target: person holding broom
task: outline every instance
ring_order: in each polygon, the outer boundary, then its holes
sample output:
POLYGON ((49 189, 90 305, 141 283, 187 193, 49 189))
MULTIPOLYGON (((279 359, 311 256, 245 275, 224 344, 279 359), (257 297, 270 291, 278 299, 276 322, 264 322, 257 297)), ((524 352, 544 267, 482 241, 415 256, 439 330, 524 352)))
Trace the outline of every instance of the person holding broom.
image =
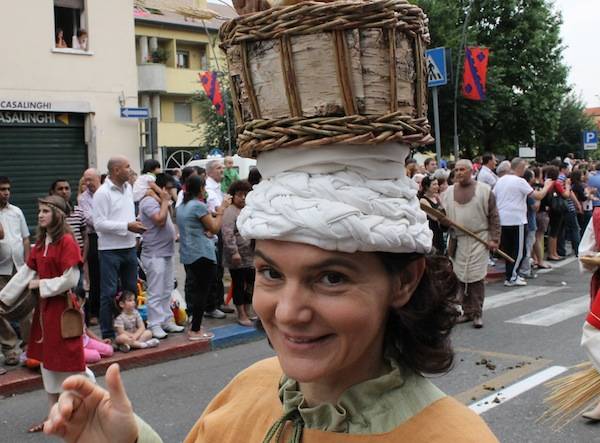
POLYGON ((500 237, 500 222, 495 197, 489 185, 472 179, 472 164, 470 160, 462 159, 455 164, 455 184, 449 187, 444 196, 444 206, 449 219, 457 222, 475 233, 488 242, 488 247, 457 230, 452 230, 450 236, 449 256, 452 261, 454 270, 459 280, 458 300, 464 312, 458 321, 463 322, 473 321, 473 327, 478 328, 484 327, 482 316, 485 291, 485 286, 484 282, 487 271, 489 256, 489 250, 494 250, 498 248, 500 237))

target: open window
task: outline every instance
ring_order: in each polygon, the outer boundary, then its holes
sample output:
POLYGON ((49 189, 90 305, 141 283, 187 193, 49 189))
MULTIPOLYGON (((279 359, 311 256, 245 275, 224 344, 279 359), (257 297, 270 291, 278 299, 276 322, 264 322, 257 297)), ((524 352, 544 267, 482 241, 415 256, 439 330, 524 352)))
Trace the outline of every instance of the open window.
POLYGON ((87 16, 85 8, 85 0, 54 0, 54 16, 55 32, 54 47, 57 49, 65 49, 69 48, 87 52, 89 48, 88 37, 87 16))
POLYGON ((190 52, 186 50, 177 50, 177 68, 188 69, 190 68, 190 52))

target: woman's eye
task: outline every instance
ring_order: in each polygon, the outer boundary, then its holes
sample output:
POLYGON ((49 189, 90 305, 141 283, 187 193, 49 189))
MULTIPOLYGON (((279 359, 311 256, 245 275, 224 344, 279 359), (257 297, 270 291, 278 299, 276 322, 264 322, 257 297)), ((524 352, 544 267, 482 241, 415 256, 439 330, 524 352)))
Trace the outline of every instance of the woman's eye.
POLYGON ((282 275, 278 272, 272 268, 267 267, 267 268, 260 269, 258 272, 262 275, 262 277, 268 280, 276 280, 281 279, 282 275))
POLYGON ((342 284, 346 282, 347 280, 345 276, 339 273, 331 272, 333 273, 328 273, 323 275, 320 280, 320 282, 326 285, 333 286, 342 284))

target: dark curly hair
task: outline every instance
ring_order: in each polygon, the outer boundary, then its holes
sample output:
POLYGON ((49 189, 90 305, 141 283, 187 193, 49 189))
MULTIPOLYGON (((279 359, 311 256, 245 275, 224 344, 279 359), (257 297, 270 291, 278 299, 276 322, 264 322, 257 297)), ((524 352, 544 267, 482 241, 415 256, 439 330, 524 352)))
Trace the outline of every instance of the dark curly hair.
POLYGON ((239 192, 243 192, 247 193, 252 189, 252 185, 246 180, 240 180, 233 182, 229 187, 227 193, 228 194, 232 196, 236 196, 234 195, 239 192))
POLYGON ((377 254, 389 275, 398 275, 411 262, 422 258, 426 261, 424 273, 415 291, 407 304, 400 309, 391 313, 386 328, 387 338, 394 344, 403 363, 417 372, 425 374, 438 374, 447 372, 452 366, 454 359, 454 352, 451 345, 450 334, 459 314, 456 308, 456 296, 458 288, 458 282, 449 259, 442 256, 426 256, 419 254, 406 254, 377 252, 377 254))

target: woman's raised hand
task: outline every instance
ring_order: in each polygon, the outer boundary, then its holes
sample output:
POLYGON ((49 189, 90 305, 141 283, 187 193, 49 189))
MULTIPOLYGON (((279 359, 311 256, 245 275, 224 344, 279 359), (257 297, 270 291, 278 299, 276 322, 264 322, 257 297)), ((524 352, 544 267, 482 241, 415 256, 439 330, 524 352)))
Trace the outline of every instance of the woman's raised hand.
POLYGON ((59 400, 52 408, 48 418, 44 425, 44 433, 62 438, 65 442, 124 443, 134 443, 138 436, 138 428, 130 400, 128 398, 121 380, 118 364, 113 364, 108 369, 106 375, 107 391, 85 377, 80 375, 67 378, 63 384, 64 391, 60 396, 59 400))

